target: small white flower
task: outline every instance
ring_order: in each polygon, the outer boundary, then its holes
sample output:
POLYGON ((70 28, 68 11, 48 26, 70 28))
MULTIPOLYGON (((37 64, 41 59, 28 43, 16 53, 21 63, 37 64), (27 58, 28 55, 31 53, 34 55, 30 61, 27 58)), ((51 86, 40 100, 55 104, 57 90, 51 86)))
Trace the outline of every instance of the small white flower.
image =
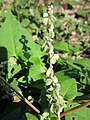
POLYGON ((49 49, 49 54, 54 54, 54 47, 52 46, 49 47, 50 51, 49 49))
POLYGON ((59 91, 61 87, 61 86, 58 82, 56 85, 56 90, 59 91))
POLYGON ((48 92, 53 91, 54 88, 51 86, 47 89, 48 92))
POLYGON ((49 6, 48 7, 48 13, 49 15, 53 15, 53 5, 49 6))
POLYGON ((55 35, 53 31, 52 30, 51 37, 52 38, 54 38, 54 34, 55 35))
POLYGON ((54 38, 54 33, 52 29, 50 27, 49 32, 49 36, 50 38, 54 38))
MULTIPOLYGON (((49 113, 47 111, 45 112, 41 115, 40 116, 40 120, 47 120, 47 118, 49 115, 49 113)), ((49 120, 49 119, 48 118, 48 120, 49 120)))
POLYGON ((46 94, 46 97, 49 99, 51 99, 52 95, 48 94, 46 94))
POLYGON ((44 18, 43 21, 44 25, 47 25, 48 23, 48 18, 44 18))
POLYGON ((51 63, 54 64, 55 64, 58 59, 59 59, 59 55, 58 54, 54 54, 52 58, 50 60, 51 63))
POLYGON ((49 77, 51 73, 51 71, 50 66, 46 73, 46 76, 49 77))
POLYGON ((50 40, 49 39, 48 33, 45 37, 46 40, 50 40))
POLYGON ((53 42, 52 41, 54 40, 50 38, 49 37, 49 41, 53 42))
POLYGON ((46 86, 50 85, 52 83, 52 79, 47 79, 46 82, 46 86))
POLYGON ((57 83, 58 81, 58 79, 55 75, 53 78, 54 83, 57 83))
POLYGON ((58 54, 54 54, 54 56, 56 59, 57 61, 59 59, 59 55, 58 54))
POLYGON ((33 37, 34 41, 39 40, 38 36, 37 35, 33 35, 33 37))
POLYGON ((50 66, 46 73, 46 76, 49 77, 53 75, 54 74, 53 67, 54 66, 50 66))
POLYGON ((48 13, 44 13, 43 16, 44 17, 48 17, 48 13))
POLYGON ((44 50, 47 51, 48 50, 48 46, 46 45, 45 44, 44 50))
POLYGON ((48 24, 51 25, 52 23, 52 22, 49 18, 48 20, 48 24))
POLYGON ((51 30, 53 30, 54 29, 54 25, 52 23, 51 25, 51 30))
POLYGON ((29 9, 31 15, 34 16, 34 12, 32 8, 29 9))
POLYGON ((51 112, 54 113, 54 111, 55 107, 54 109, 55 104, 53 103, 50 108, 51 112))

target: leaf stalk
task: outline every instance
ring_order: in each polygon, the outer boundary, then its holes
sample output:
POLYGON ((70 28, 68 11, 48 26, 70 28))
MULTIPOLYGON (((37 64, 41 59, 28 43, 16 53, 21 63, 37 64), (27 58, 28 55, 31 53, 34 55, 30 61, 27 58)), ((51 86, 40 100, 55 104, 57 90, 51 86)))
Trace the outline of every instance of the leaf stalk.
POLYGON ((90 105, 90 100, 88 101, 87 102, 75 107, 68 110, 60 114, 60 118, 64 116, 69 113, 79 109, 84 107, 90 105))

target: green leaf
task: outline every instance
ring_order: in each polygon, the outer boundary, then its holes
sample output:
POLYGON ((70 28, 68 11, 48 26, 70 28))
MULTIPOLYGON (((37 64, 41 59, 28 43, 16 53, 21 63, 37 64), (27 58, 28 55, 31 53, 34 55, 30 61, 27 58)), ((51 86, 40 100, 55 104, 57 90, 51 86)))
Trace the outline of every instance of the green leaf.
MULTIPOLYGON (((82 82, 83 83, 87 85, 90 85, 90 76, 89 72, 86 72, 84 77, 85 77, 82 82)), ((90 87, 90 86, 86 86, 89 87, 90 87)))
MULTIPOLYGON (((37 56, 37 57, 41 57, 43 56, 43 52, 41 52, 40 47, 39 45, 34 43, 32 36, 28 33, 28 31, 23 28, 20 24, 11 13, 9 10, 6 15, 6 19, 3 25, 0 29, 0 46, 2 46, 6 48, 8 52, 8 58, 12 57, 13 56, 18 56, 19 54, 22 50, 22 49, 25 50, 24 46, 25 47, 26 47, 29 52, 30 50, 31 55, 34 55, 34 57, 37 56)), ((27 52, 26 50, 25 52, 27 52)))
POLYGON ((10 11, 7 11, 6 15, 6 19, 4 23, 0 29, 0 46, 2 46, 6 48, 8 53, 8 58, 12 57, 13 56, 18 56, 19 52, 22 51, 23 45, 20 41, 20 40, 22 37, 23 36, 27 37, 25 38, 29 40, 28 43, 29 47, 32 43, 33 46, 33 43, 32 36, 28 34, 28 33, 19 23, 11 13, 10 11))
POLYGON ((63 99, 70 100, 71 100, 75 98, 77 94, 77 87, 76 80, 72 78, 73 79, 64 80, 66 81, 61 82, 61 87, 60 94, 65 98, 63 99))
POLYGON ((77 87, 76 80, 71 77, 73 77, 77 75, 76 71, 73 70, 73 71, 69 69, 65 69, 67 70, 63 70, 55 73, 55 74, 57 77, 61 85, 61 87, 60 94, 67 100, 71 100, 75 98, 77 94, 77 87))
MULTIPOLYGON (((70 113, 66 114, 65 119, 66 120, 89 120, 90 118, 90 108, 86 107, 85 107, 78 109, 70 113)), ((72 102, 73 103, 69 103, 67 108, 65 108, 65 111, 72 108, 77 106, 80 105, 80 104, 72 102)))
POLYGON ((73 46, 65 42, 58 42, 54 43, 54 48, 61 51, 66 52, 70 54, 71 53, 75 53, 79 52, 82 48, 82 46, 80 45, 73 46))
POLYGON ((39 31, 39 28, 35 25, 37 24, 33 23, 30 25, 31 28, 36 30, 39 31))
MULTIPOLYGON (((77 95, 75 99, 77 101, 81 101, 85 100, 87 100, 85 101, 90 100, 90 94, 86 95, 87 93, 87 92, 86 90, 86 94, 85 94, 81 92, 77 92, 77 95)), ((89 93, 90 93, 90 92, 89 91, 89 93)))
POLYGON ((29 10, 27 9, 19 9, 18 12, 18 14, 28 17, 30 14, 29 10))
POLYGON ((69 69, 64 69, 66 70, 62 70, 55 73, 55 74, 61 83, 62 82, 65 80, 71 79, 72 78, 78 75, 79 74, 75 71, 77 70, 69 69))
POLYGON ((8 65, 8 79, 10 79, 11 78, 21 70, 21 65, 16 63, 17 64, 15 64, 12 66, 8 65))
MULTIPOLYGON (((39 73, 44 73, 46 71, 46 67, 45 66, 43 62, 42 64, 42 59, 41 61, 40 56, 43 56, 39 54, 42 54, 38 52, 40 51, 37 52, 38 49, 37 49, 35 54, 32 56, 31 55, 30 62, 34 63, 33 64, 30 69, 29 73, 29 77, 33 78, 34 80, 41 79, 43 76, 44 75, 39 73)), ((35 50, 34 49, 34 51, 35 51, 35 50)))
POLYGON ((30 69, 30 73, 29 77, 35 76, 35 75, 43 73, 46 71, 45 65, 43 63, 41 57, 47 53, 41 51, 41 46, 40 46, 34 42, 32 37, 28 32, 28 31, 24 29, 11 13, 10 11, 7 11, 6 15, 6 19, 4 23, 0 29, 0 46, 4 47, 7 51, 7 55, 9 59, 14 56, 17 58, 20 56, 23 61, 27 63, 28 61, 33 64, 30 69), (37 65, 38 63, 38 67, 37 69, 37 65), (35 71, 36 68, 36 73, 35 71))
POLYGON ((10 85, 19 92, 21 92, 21 90, 18 86, 18 82, 15 78, 12 83, 10 85))
POLYGON ((88 70, 90 70, 90 59, 86 58, 82 58, 84 59, 80 59, 74 60, 74 64, 75 62, 76 64, 81 66, 87 69, 88 70))
POLYGON ((74 46, 70 46, 71 51, 74 53, 80 52, 80 51, 83 47, 80 45, 76 45, 74 46))
POLYGON ((86 24, 83 24, 82 26, 82 30, 86 32, 90 32, 90 25, 86 24))
POLYGON ((76 12, 77 14, 82 16, 90 12, 90 10, 86 10, 80 9, 82 10, 79 10, 76 12))
POLYGON ((68 43, 64 42, 57 42, 54 44, 54 48, 58 50, 64 51, 69 53, 70 51, 68 43))
POLYGON ((23 76, 19 78, 18 81, 18 82, 25 83, 26 83, 25 76, 23 76))
POLYGON ((77 5, 81 2, 80 1, 74 0, 70 0, 68 4, 70 4, 71 6, 75 5, 77 5))
POLYGON ((61 83, 63 81, 71 78, 68 74, 64 74, 67 73, 68 70, 64 70, 60 71, 55 73, 55 74, 61 83))
POLYGON ((21 23, 23 25, 21 26, 27 27, 30 23, 31 22, 27 19, 23 19, 21 23))
POLYGON ((70 58, 65 62, 67 63, 69 67, 79 70, 81 70, 81 68, 77 65, 74 64, 74 60, 70 58))
POLYGON ((35 115, 28 113, 24 114, 26 115, 27 120, 38 120, 38 119, 35 115))
POLYGON ((46 71, 45 67, 44 67, 41 65, 40 65, 36 64, 38 65, 33 65, 30 70, 29 73, 29 77, 33 78, 34 80, 41 79, 43 75, 44 74, 41 75, 40 73, 44 73, 46 71))

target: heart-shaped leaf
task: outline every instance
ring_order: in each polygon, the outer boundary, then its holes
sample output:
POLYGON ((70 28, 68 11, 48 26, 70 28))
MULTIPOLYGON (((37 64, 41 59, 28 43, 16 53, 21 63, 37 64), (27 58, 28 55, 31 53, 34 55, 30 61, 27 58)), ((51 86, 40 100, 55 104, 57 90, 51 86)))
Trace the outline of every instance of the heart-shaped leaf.
POLYGON ((6 49, 7 51, 7 55, 8 59, 12 58, 14 55, 17 59, 20 56, 23 61, 27 63, 28 61, 33 64, 30 69, 30 72, 29 77, 35 78, 32 76, 35 76, 39 74, 43 73, 47 70, 46 69, 42 61, 41 57, 46 54, 44 53, 46 52, 42 52, 41 50, 41 46, 40 46, 34 42, 32 37, 28 31, 23 28, 20 24, 15 18, 10 11, 7 11, 6 16, 5 14, 6 18, 5 21, 0 29, 0 47, 2 47, 6 49), (38 64, 38 68, 37 66, 38 64))

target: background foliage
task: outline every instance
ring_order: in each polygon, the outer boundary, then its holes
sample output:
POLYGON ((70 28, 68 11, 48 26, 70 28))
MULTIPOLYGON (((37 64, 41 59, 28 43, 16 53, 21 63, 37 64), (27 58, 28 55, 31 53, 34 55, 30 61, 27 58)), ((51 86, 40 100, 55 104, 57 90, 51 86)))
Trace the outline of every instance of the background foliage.
MULTIPOLYGON (((45 73, 49 65, 49 58, 46 52, 44 52, 41 48, 44 42, 43 39, 44 35, 43 34, 44 29, 43 24, 43 13, 46 12, 46 3, 42 3, 41 6, 38 6, 39 1, 37 0, 29 1, 31 0, 10 0, 4 1, 6 0, 1 0, 0 3, 0 75, 14 87, 17 91, 22 93, 26 98, 32 100, 34 105, 42 112, 48 107, 48 102, 46 96, 46 88, 45 84, 46 80, 46 75, 45 73)), ((67 102, 67 108, 64 109, 64 111, 70 109, 75 106, 77 106, 90 99, 90 40, 90 10, 89 1, 78 0, 61 0, 63 1, 57 0, 58 1, 53 0, 54 8, 54 14, 56 18, 56 22, 54 23, 55 29, 54 28, 55 35, 53 44, 55 51, 59 56, 59 60, 57 62, 54 66, 55 75, 56 75, 61 85, 60 95, 61 94, 67 102)), ((0 106, 2 106, 0 109, 0 120, 7 120, 5 119, 12 120, 10 119, 17 120, 40 120, 39 115, 29 107, 23 102, 16 99, 14 94, 0 79, 0 106)), ((60 119, 65 120, 89 120, 90 116, 89 114, 90 110, 89 106, 88 106, 68 114, 64 117, 60 119)), ((58 118, 53 114, 51 114, 51 120, 58 118)), ((49 4, 53 1, 48 1, 49 4)))

